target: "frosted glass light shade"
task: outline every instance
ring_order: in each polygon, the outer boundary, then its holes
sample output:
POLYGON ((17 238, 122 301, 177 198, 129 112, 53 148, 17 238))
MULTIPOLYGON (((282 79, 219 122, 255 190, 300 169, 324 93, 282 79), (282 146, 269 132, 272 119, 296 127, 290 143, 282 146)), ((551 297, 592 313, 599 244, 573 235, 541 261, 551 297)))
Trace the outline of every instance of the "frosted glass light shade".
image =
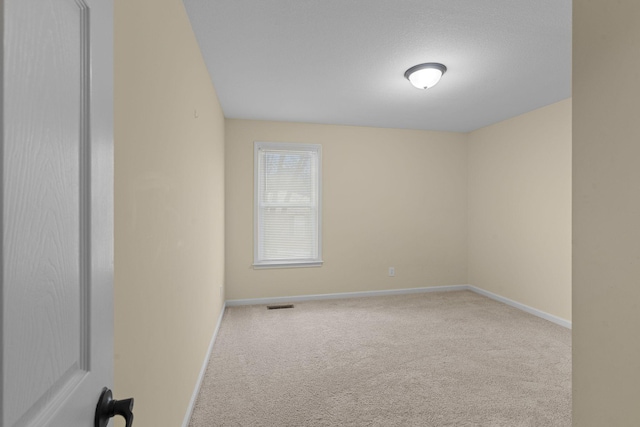
POLYGON ((411 83, 414 87, 421 89, 427 89, 432 87, 439 82, 440 79, 447 69, 443 64, 435 63, 426 63, 424 64, 420 64, 410 68, 405 72, 405 76, 411 83))

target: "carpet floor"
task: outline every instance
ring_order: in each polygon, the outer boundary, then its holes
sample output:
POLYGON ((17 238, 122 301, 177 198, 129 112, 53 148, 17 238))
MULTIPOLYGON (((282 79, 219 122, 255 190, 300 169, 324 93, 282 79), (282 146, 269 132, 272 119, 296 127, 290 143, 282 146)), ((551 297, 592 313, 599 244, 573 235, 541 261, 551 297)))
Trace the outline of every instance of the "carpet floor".
POLYGON ((458 291, 333 300, 298 302, 290 309, 267 310, 266 306, 227 307, 192 416, 189 427, 236 426, 472 426, 538 427, 571 425, 571 330, 469 291, 458 291))

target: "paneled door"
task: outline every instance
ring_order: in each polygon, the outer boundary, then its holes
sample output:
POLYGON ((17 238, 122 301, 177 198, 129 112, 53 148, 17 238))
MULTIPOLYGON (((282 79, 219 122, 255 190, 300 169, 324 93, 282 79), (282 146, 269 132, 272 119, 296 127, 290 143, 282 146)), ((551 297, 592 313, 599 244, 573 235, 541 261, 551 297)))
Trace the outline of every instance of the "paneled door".
POLYGON ((4 427, 93 427, 96 406, 103 387, 112 385, 113 327, 113 0, 4 0, 0 3, 2 18, 2 64, 1 217, 2 224, 0 318, 1 359, 0 370, 0 424, 4 427))

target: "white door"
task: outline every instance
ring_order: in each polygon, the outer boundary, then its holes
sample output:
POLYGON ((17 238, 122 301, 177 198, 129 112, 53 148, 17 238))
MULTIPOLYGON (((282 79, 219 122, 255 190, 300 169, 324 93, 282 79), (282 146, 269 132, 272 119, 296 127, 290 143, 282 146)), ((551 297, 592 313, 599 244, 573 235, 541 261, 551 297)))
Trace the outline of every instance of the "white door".
POLYGON ((0 318, 1 359, 0 370, 0 425, 7 427, 93 427, 97 401, 103 386, 112 386, 113 326, 112 280, 113 276, 113 46, 113 0, 5 0, 0 3, 2 22, 2 106, 0 212, 2 224, 0 318))

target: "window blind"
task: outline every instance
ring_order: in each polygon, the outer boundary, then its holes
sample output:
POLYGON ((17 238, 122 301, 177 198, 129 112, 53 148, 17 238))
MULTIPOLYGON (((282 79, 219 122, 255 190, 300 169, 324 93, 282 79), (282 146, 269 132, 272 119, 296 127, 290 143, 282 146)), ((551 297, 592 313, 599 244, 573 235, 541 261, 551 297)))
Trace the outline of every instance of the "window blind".
POLYGON ((320 146, 307 144, 263 143, 256 143, 255 150, 256 174, 255 187, 255 213, 256 219, 254 265, 316 264, 321 263, 320 240, 320 146))

